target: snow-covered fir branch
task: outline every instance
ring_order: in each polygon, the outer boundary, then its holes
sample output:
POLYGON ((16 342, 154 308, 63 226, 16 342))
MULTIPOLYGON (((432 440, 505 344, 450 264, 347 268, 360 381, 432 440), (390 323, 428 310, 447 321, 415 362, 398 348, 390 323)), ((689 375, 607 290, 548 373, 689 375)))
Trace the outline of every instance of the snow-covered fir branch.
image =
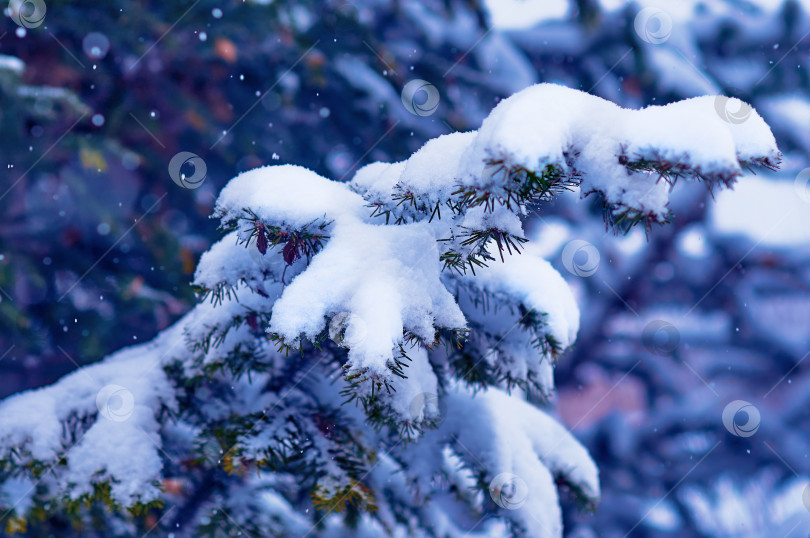
POLYGON ((541 83, 499 103, 478 130, 434 138, 405 162, 369 164, 344 184, 291 165, 262 167, 238 175, 221 191, 214 211, 226 235, 200 259, 194 279, 201 301, 192 311, 149 343, 125 349, 48 387, 10 397, 0 404, 0 479, 28 491, 11 509, 18 518, 35 517, 58 503, 80 511, 97 501, 134 512, 168 502, 181 508, 166 518, 191 536, 211 531, 227 519, 260 535, 358 535, 362 533, 443 536, 499 535, 562 536, 560 490, 569 491, 586 508, 600 501, 599 472, 587 452, 546 407, 554 389, 553 366, 576 341, 580 315, 571 289, 547 261, 531 253, 523 230, 529 207, 540 207, 565 189, 601 198, 608 223, 619 227, 666 222, 670 190, 678 179, 703 181, 710 188, 732 185, 747 167, 778 165, 780 156, 769 128, 755 111, 744 124, 725 122, 715 113, 714 96, 633 111, 577 90, 541 83))

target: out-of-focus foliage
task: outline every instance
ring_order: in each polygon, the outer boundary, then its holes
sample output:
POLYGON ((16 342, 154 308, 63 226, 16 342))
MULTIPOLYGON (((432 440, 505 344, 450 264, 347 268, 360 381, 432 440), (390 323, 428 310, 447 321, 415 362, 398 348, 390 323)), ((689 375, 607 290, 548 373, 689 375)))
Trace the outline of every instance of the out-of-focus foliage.
MULTIPOLYGON (((634 31, 640 5, 600 14, 586 39, 569 41, 577 44, 576 57, 593 72, 612 68, 593 90, 626 103, 644 105, 710 93, 721 93, 749 100, 768 121, 787 157, 783 172, 762 179, 743 178, 734 192, 722 193, 716 207, 709 193, 697 186, 683 189, 673 200, 674 225, 613 238, 596 219, 582 227, 583 217, 573 204, 560 203, 554 215, 540 214, 538 233, 546 226, 546 254, 561 261, 563 248, 572 239, 588 241, 600 252, 599 268, 590 278, 580 278, 583 324, 576 350, 559 368, 560 410, 599 460, 604 491, 603 502, 592 519, 571 515, 583 524, 572 533, 581 536, 804 536, 810 528, 810 512, 801 498, 810 477, 806 388, 810 380, 804 359, 810 343, 810 331, 802 320, 809 314, 808 246, 806 186, 793 180, 810 163, 804 125, 809 93, 806 54, 810 16, 799 2, 772 3, 700 2, 677 5, 658 4, 657 12, 673 23, 660 42, 647 42, 634 31), (756 433, 746 438, 733 435, 722 422, 723 410, 736 399, 752 403, 761 415, 756 433)), ((566 32, 581 34, 579 25, 545 25, 515 38, 522 44, 540 43, 566 32)), ((718 101, 718 114, 732 122, 745 123, 746 110, 728 110, 718 101)), ((734 418, 745 425, 746 413, 734 418)), ((575 84, 578 68, 569 75, 575 84)))
POLYGON ((216 236, 210 215, 215 194, 235 173, 264 164, 294 162, 335 178, 346 177, 365 161, 405 157, 431 136, 475 126, 494 103, 494 97, 524 86, 497 91, 483 70, 455 64, 483 31, 483 12, 461 2, 403 6, 397 3, 287 2, 203 1, 197 2, 48 2, 45 24, 23 32, 7 17, 0 52, 22 59, 27 65, 18 83, 19 71, 9 72, 3 91, 5 173, 0 242, 0 285, 5 291, 0 309, 5 329, 0 336, 0 354, 5 353, 0 395, 45 383, 114 349, 154 335, 190 306, 188 281, 198 256, 216 236), (405 110, 399 97, 404 84, 417 76, 435 82, 445 97, 435 116, 423 119, 405 110), (194 192, 177 188, 166 171, 170 160, 178 151, 191 151, 203 157, 209 170, 205 184, 194 192), (64 88, 70 94, 52 107, 51 90, 29 90, 25 100, 16 97, 20 85, 64 88))

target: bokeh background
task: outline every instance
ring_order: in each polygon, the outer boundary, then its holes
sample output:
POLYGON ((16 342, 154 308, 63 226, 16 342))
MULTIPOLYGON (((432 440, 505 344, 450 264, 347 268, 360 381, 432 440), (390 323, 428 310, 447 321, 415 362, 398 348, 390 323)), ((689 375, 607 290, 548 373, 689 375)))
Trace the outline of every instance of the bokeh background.
MULTIPOLYGON (((583 318, 578 344, 557 365, 556 414, 585 442, 601 470, 604 500, 593 515, 566 509, 566 532, 572 536, 808 536, 810 526, 810 324, 810 114, 810 1, 732 0, 649 2, 610 0, 172 0, 47 0, 43 23, 29 28, 14 23, 8 10, 0 22, 0 374, 0 397, 46 384, 121 347, 150 339, 188 310, 195 300, 189 282, 198 257, 220 236, 209 216, 217 193, 236 173, 265 164, 297 163, 333 179, 346 179, 368 161, 404 159, 431 137, 476 128, 498 101, 536 82, 554 82, 593 93, 630 108, 710 94, 733 96, 750 102, 772 127, 785 158, 780 172, 745 176, 732 191, 710 193, 701 185, 679 184, 672 202, 673 222, 666 226, 620 234, 605 229, 600 209, 572 194, 533 209, 528 228, 536 250, 556 266, 576 290, 583 318), (197 189, 182 189, 169 178, 168 163, 181 150, 201 156, 207 168, 205 182, 197 189), (431 114, 414 114, 402 104, 402 87, 417 78, 437 88, 441 101, 431 114), (577 264, 596 263, 594 272, 565 266, 560 253, 573 240, 588 242, 577 264)), ((717 110, 732 121, 744 121, 744 111, 717 110)))

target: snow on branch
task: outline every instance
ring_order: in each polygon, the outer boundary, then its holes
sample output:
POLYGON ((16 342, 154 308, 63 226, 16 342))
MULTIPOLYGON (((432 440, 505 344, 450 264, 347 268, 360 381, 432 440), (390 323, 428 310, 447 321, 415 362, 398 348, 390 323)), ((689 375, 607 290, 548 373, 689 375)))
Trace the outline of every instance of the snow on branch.
POLYGON ((147 504, 159 498, 160 490, 154 485, 162 470, 161 425, 166 413, 177 409, 173 388, 166 376, 159 359, 179 336, 176 329, 167 330, 153 342, 123 349, 100 363, 82 368, 51 386, 19 394, 0 402, 0 466, 32 471, 33 482, 57 494, 62 491, 73 501, 98 498, 111 504, 128 507, 138 504, 147 504))
POLYGON ((597 468, 585 449, 567 430, 548 415, 524 401, 494 388, 477 394, 458 385, 447 391, 445 417, 438 429, 427 433, 422 443, 406 447, 398 456, 406 468, 415 476, 420 488, 428 489, 437 480, 437 470, 446 473, 452 472, 446 467, 447 447, 454 453, 454 468, 462 467, 466 480, 488 489, 491 497, 477 507, 486 513, 501 510, 528 536, 562 536, 562 524, 556 483, 566 483, 584 506, 592 506, 599 500, 600 492, 597 468))
POLYGON ((446 135, 430 141, 405 162, 368 164, 349 183, 333 182, 299 166, 268 166, 240 174, 222 190, 214 210, 226 235, 202 256, 194 280, 202 302, 150 344, 128 348, 46 387, 0 401, 0 479, 21 477, 73 501, 99 498, 120 507, 150 503, 159 497, 170 427, 190 433, 186 457, 201 461, 192 444, 235 474, 251 465, 309 479, 314 507, 336 511, 355 500, 392 525, 403 506, 442 527, 455 528, 458 501, 477 511, 497 512, 459 485, 474 487, 508 503, 520 484, 499 482, 505 473, 520 477, 527 489, 521 507, 498 505, 515 525, 531 535, 560 536, 561 528, 557 483, 567 483, 587 505, 599 499, 597 472, 586 452, 557 422, 527 402, 552 393, 552 365, 576 339, 580 316, 570 288, 549 263, 522 249, 527 205, 545 201, 566 189, 602 195, 612 222, 664 222, 670 187, 680 176, 730 186, 746 166, 777 166, 780 157, 769 128, 754 111, 739 125, 718 118, 712 96, 632 111, 580 91, 542 83, 501 102, 477 131, 446 135), (370 474, 379 458, 391 472, 402 471, 401 489, 424 479, 420 497, 398 491, 375 495, 368 483, 387 489, 391 482, 370 474), (439 477, 455 483, 457 493, 427 507, 428 485, 439 477), (389 444, 384 428, 411 444, 401 450, 389 444))
POLYGON ((605 199, 610 220, 630 217, 628 224, 666 221, 669 188, 681 177, 704 180, 710 188, 716 184, 731 185, 745 169, 755 166, 777 167, 781 158, 771 131, 759 115, 746 104, 733 98, 728 106, 737 105, 751 111, 743 122, 733 123, 721 118, 715 110, 718 97, 708 96, 638 110, 624 109, 597 96, 551 84, 539 84, 520 92, 501 102, 474 132, 447 135, 431 141, 406 161, 389 165, 374 163, 358 171, 351 185, 375 208, 375 213, 399 219, 435 217, 441 209, 456 215, 468 207, 484 205, 493 213, 499 205, 516 206, 541 199, 578 185, 584 195, 598 191, 605 199))

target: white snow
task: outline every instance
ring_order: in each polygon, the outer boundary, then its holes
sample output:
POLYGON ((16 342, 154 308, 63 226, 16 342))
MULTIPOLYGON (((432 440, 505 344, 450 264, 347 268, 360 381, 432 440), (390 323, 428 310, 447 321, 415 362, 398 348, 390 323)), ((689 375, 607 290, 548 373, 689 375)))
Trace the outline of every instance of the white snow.
POLYGON ((494 28, 502 30, 517 30, 530 28, 545 21, 564 18, 570 8, 569 2, 562 0, 485 0, 485 5, 491 16, 491 23, 494 28))
MULTIPOLYGON (((741 161, 779 158, 773 136, 758 114, 738 101, 719 100, 745 113, 724 121, 716 97, 702 97, 662 107, 628 110, 583 92, 541 83, 500 102, 478 131, 445 135, 429 142, 407 160, 395 164, 374 163, 360 169, 349 183, 331 181, 297 165, 267 166, 240 174, 223 189, 214 208, 229 233, 201 257, 194 283, 216 293, 149 344, 124 349, 101 362, 78 370, 50 387, 23 393, 0 402, 0 457, 16 448, 18 463, 66 461, 48 486, 73 498, 92 492, 92 483, 111 481, 113 499, 125 506, 158 497, 167 420, 161 410, 176 409, 175 388, 162 368, 179 362, 188 376, 201 375, 206 365, 225 363, 237 352, 267 359, 267 366, 291 367, 290 361, 314 359, 266 352, 271 343, 262 333, 273 333, 291 345, 327 336, 349 352, 344 369, 392 384, 394 391, 380 398, 403 423, 442 419, 439 429, 426 431, 419 443, 401 449, 404 465, 398 495, 410 484, 437 503, 425 506, 425 519, 455 535, 458 496, 432 489, 438 478, 468 485, 470 469, 495 482, 512 474, 524 484, 522 504, 501 512, 532 536, 561 536, 562 527, 555 477, 562 476, 592 503, 600 497, 597 470, 584 448, 555 420, 526 401, 523 390, 510 387, 504 377, 549 394, 553 388, 551 353, 532 339, 553 341, 561 350, 573 344, 579 327, 579 311, 566 281, 538 254, 554 251, 566 238, 559 229, 535 236, 547 244, 517 252, 498 251, 494 237, 522 238, 526 207, 512 196, 528 184, 527 172, 540 175, 551 164, 572 181, 582 177, 581 194, 599 190, 610 202, 658 219, 667 212, 668 186, 657 174, 630 170, 620 161, 646 159, 731 182, 741 173, 741 161), (439 330, 469 330, 474 331, 462 352, 498 373, 489 387, 462 387, 450 346, 433 347, 439 330), (317 251, 286 265, 284 243, 269 247, 263 255, 250 234, 259 225, 289 233, 316 229, 323 239, 317 251), (465 271, 443 268, 443 261, 456 255, 471 267, 471 256, 486 260, 487 266, 465 271), (402 347, 409 358, 403 380, 393 372, 402 347), (534 312, 542 322, 527 331, 522 312, 534 312), (463 196, 471 192, 488 200, 478 205, 463 196), (495 308, 481 309, 480 298, 495 308), (489 161, 502 163, 501 174, 489 161), (456 462, 465 468, 447 471, 456 462)), ((736 193, 721 193, 713 215, 718 231, 761 238, 770 220, 785 228, 773 233, 774 241, 789 245, 810 241, 807 207, 793 186, 747 178, 736 193)), ((300 406, 335 403, 337 389, 325 381, 326 372, 312 371, 333 347, 316 351, 318 361, 283 395, 266 388, 273 376, 230 386, 235 394, 228 402, 214 397, 200 411, 212 418, 265 410, 264 427, 243 439, 245 454, 257 457, 300 406)), ((329 453, 335 442, 309 422, 301 426, 313 449, 303 456, 328 471, 323 480, 338 483, 346 473, 329 453)), ((279 512, 287 509, 282 498, 267 494, 258 499, 279 512)), ((479 511, 488 501, 479 490, 465 497, 479 511)), ((380 459, 394 474, 401 462, 383 453, 380 459)), ((233 493, 239 500, 252 498, 244 488, 233 493)), ((629 238, 628 248, 637 248, 640 234, 629 238)), ((690 252, 700 253, 692 238, 685 243, 690 252)), ((375 521, 366 528, 372 535, 380 526, 375 521)), ((298 528, 302 522, 293 517, 288 525, 298 528)), ((374 431, 359 430, 375 442, 374 431)), ((488 493, 504 494, 494 485, 488 493)), ((504 530, 495 523, 485 529, 504 530)))
POLYGON ((503 295, 519 301, 528 308, 547 315, 545 319, 550 333, 565 349, 574 343, 579 326, 579 311, 571 291, 560 274, 546 261, 527 253, 520 255, 507 255, 503 263, 490 263, 488 267, 477 270, 475 276, 468 275, 465 279, 474 285, 491 293, 503 295))
POLYGON ((12 447, 35 460, 48 463, 65 456, 68 465, 57 473, 60 486, 74 498, 86 493, 92 493, 92 484, 111 479, 113 500, 128 507, 137 501, 148 502, 161 494, 153 484, 162 469, 159 425, 155 417, 162 407, 175 408, 174 392, 160 365, 161 356, 179 336, 176 326, 153 342, 124 349, 100 363, 85 367, 67 376, 52 386, 15 395, 0 403, 0 453, 6 453, 12 447), (78 440, 72 443, 63 425, 67 420, 94 418, 88 430, 78 432, 78 440), (109 399, 97 399, 103 389, 109 385, 118 386, 109 399))
MULTIPOLYGON (((476 393, 454 385, 447 394, 447 417, 438 431, 428 433, 425 438, 426 446, 417 446, 405 449, 405 462, 418 471, 433 456, 425 449, 438 439, 448 436, 455 441, 456 453, 469 469, 485 470, 488 480, 511 478, 519 495, 509 509, 500 510, 501 514, 514 520, 531 536, 555 537, 562 536, 561 514, 554 477, 559 474, 580 490, 589 501, 596 502, 600 494, 597 468, 584 447, 557 421, 521 399, 496 389, 487 390, 476 393)), ((500 493, 508 497, 510 491, 496 492, 493 498, 500 493)))
POLYGON ((25 63, 17 57, 6 55, 0 55, 0 69, 8 70, 13 72, 18 75, 20 75, 24 72, 25 68, 25 63))
POLYGON ((778 160, 778 152, 772 133, 754 109, 746 109, 745 122, 724 121, 717 110, 719 101, 731 108, 748 106, 734 100, 711 97, 701 97, 664 106, 651 106, 641 110, 623 109, 610 102, 580 91, 550 84, 537 84, 501 102, 484 121, 474 138, 468 133, 435 140, 435 151, 427 145, 418 153, 420 161, 429 161, 425 155, 429 150, 436 156, 431 160, 441 169, 437 177, 454 177, 459 184, 505 196, 505 189, 514 187, 511 177, 486 165, 488 161, 502 163, 508 169, 520 168, 541 173, 548 164, 571 173, 570 159, 574 159, 573 167, 583 176, 581 191, 585 194, 595 190, 603 193, 609 202, 633 208, 660 219, 665 215, 668 199, 667 186, 654 174, 630 171, 619 163, 619 156, 624 155, 631 161, 643 159, 684 166, 711 177, 718 176, 730 181, 741 174, 740 162, 759 157, 778 160), (471 141, 456 164, 456 158, 462 145, 471 141))
POLYGON ((356 342, 349 354, 352 367, 369 368, 387 377, 385 363, 393 357, 395 347, 403 341, 403 328, 427 342, 432 342, 437 328, 463 329, 467 324, 453 298, 440 281, 440 266, 435 238, 427 225, 421 223, 399 226, 369 225, 354 220, 335 224, 332 237, 322 252, 316 255, 307 270, 293 281, 274 306, 271 329, 290 341, 296 341, 301 334, 312 340, 325 328, 326 320, 344 311, 353 314, 349 329, 356 332, 358 324, 363 324, 365 337, 356 342))
POLYGON ((472 188, 505 200, 524 180, 503 172, 521 169, 541 173, 550 165, 567 174, 579 173, 582 177, 581 192, 586 195, 594 191, 602 193, 610 203, 632 209, 661 222, 668 212, 668 184, 655 173, 631 170, 620 161, 620 157, 631 162, 652 161, 663 167, 677 167, 682 173, 730 183, 742 174, 741 164, 759 159, 775 164, 780 158, 773 134, 757 112, 742 101, 722 96, 704 96, 661 106, 650 106, 640 110, 623 109, 608 101, 581 91, 550 84, 537 84, 500 102, 477 131, 442 136, 429 142, 407 161, 390 165, 375 163, 360 169, 352 182, 353 188, 372 204, 389 204, 388 210, 397 217, 416 218, 408 203, 393 204, 395 194, 412 193, 416 202, 430 209, 459 187, 472 188))
POLYGON ((777 180, 766 177, 748 176, 738 182, 734 189, 719 193, 716 201, 711 210, 711 220, 714 228, 719 234, 743 236, 749 241, 763 246, 788 248, 803 246, 810 246, 810 199, 804 186, 798 185, 793 181, 777 180), (800 195, 806 192, 807 201, 800 195))
POLYGON ((244 209, 249 208, 267 224, 282 225, 297 229, 320 219, 330 220, 348 216, 362 218, 368 215, 364 200, 347 188, 344 184, 328 180, 303 167, 291 165, 262 167, 244 172, 229 182, 218 197, 215 210, 224 219, 244 216, 244 209))

